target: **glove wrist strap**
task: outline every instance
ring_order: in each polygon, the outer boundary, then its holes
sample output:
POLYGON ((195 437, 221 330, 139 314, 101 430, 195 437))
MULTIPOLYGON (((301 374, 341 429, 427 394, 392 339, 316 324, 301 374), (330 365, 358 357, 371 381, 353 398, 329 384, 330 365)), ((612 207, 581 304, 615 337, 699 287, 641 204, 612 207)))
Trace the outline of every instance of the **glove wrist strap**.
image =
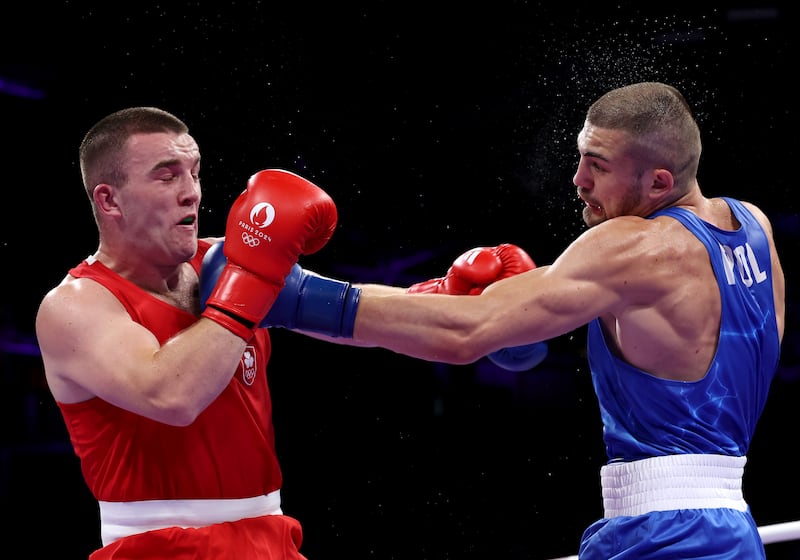
POLYGON ((201 315, 216 322, 246 341, 248 341, 254 336, 254 324, 239 317, 235 316, 226 310, 208 305, 201 315))

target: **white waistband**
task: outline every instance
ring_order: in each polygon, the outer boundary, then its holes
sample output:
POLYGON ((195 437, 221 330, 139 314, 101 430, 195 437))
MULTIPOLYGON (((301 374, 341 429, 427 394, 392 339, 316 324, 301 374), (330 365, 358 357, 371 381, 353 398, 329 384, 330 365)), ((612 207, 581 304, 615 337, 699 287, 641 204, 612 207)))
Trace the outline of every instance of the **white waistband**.
POLYGON ((122 537, 168 527, 201 527, 217 523, 267 515, 282 515, 280 491, 276 490, 267 495, 238 499, 202 499, 154 500, 127 502, 115 502, 99 501, 101 537, 104 546, 122 537))
POLYGON ((699 454, 687 454, 655 457, 629 462, 608 464, 601 468, 601 481, 605 518, 641 515, 649 512, 682 509, 715 508, 730 508, 745 512, 748 506, 743 497, 742 480, 746 457, 699 454))

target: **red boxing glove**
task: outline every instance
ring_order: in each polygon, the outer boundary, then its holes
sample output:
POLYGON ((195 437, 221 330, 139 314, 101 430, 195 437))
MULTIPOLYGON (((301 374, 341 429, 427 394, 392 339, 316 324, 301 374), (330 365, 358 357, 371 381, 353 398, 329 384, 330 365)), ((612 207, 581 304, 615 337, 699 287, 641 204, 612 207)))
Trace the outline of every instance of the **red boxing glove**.
POLYGON ((284 170, 268 169, 256 173, 249 179, 246 190, 241 193, 232 206, 227 219, 224 252, 227 262, 206 302, 206 307, 202 315, 219 323, 246 340, 252 336, 253 331, 264 318, 283 287, 287 276, 301 254, 311 254, 322 248, 332 236, 337 223, 337 212, 334 202, 323 190, 300 176, 284 170))
POLYGON ((445 276, 415 284, 406 290, 410 293, 434 293, 454 295, 478 295, 490 284, 499 280, 536 268, 534 261, 526 252, 516 245, 508 244, 502 244, 495 247, 480 247, 472 249, 464 253, 455 260, 445 276))
MULTIPOLYGON (((433 293, 455 295, 479 295, 489 284, 536 268, 534 261, 523 249, 511 244, 502 244, 495 247, 479 247, 466 252, 457 258, 444 277, 430 280, 413 285, 406 290, 411 293, 433 293)), ((512 371, 524 371, 533 368, 544 360, 548 352, 547 342, 536 342, 529 344, 505 348, 488 354, 488 359, 501 368, 512 371)))

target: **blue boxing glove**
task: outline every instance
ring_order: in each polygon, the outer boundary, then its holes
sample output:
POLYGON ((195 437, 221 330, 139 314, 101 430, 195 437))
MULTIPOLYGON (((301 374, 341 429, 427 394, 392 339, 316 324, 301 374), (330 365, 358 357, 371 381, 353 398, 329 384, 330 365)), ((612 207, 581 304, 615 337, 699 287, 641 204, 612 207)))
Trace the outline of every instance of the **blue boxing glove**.
POLYGON ((544 341, 523 345, 504 348, 491 353, 487 357, 496 365, 504 369, 517 372, 526 371, 532 369, 543 361, 547 355, 548 351, 548 345, 544 341))
MULTIPOLYGON (((360 297, 361 290, 346 282, 330 279, 304 270, 296 263, 286 277, 284 286, 259 327, 278 327, 308 331, 333 337, 352 338, 356 313, 360 297)), ((208 296, 211 292, 226 262, 222 249, 225 242, 220 242, 211 247, 203 258, 200 277, 200 301, 204 307, 208 296)))

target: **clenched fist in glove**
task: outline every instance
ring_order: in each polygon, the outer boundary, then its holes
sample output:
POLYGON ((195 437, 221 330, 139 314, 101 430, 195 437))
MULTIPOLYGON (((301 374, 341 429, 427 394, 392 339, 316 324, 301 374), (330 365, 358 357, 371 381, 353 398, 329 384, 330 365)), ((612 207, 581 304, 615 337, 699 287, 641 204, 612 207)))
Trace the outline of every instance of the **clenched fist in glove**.
MULTIPOLYGON (((491 283, 534 269, 536 265, 530 256, 518 246, 510 244, 502 244, 495 247, 478 247, 465 252, 455 260, 445 276, 412 285, 407 291, 411 293, 434 293, 454 295, 478 295, 491 283)), ((548 348, 546 342, 538 342, 529 344, 504 348, 489 354, 488 358, 498 366, 511 371, 524 371, 534 367, 546 358, 548 348)))
POLYGON ((285 283, 285 279, 300 256, 316 252, 328 242, 336 227, 337 211, 333 200, 321 189, 306 179, 287 171, 276 169, 267 169, 254 174, 249 180, 246 188, 234 202, 227 218, 224 248, 226 262, 207 300, 202 315, 219 323, 247 341, 252 335, 253 330, 263 320, 285 283))

